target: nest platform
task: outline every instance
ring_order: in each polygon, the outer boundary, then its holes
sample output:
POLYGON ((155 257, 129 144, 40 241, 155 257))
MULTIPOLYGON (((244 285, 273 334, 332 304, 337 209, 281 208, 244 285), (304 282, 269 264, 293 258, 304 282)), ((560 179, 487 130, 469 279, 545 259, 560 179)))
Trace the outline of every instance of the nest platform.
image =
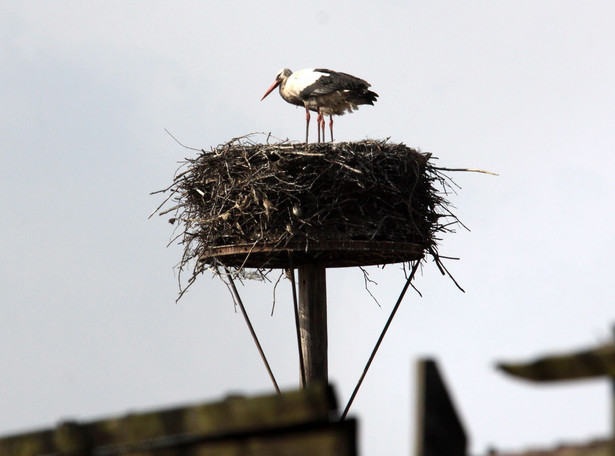
POLYGON ((442 176, 430 162, 431 156, 404 145, 372 140, 353 142, 312 144, 283 142, 274 144, 258 144, 245 137, 200 153, 198 157, 186 160, 165 192, 171 192, 166 201, 174 206, 160 214, 175 214, 170 221, 178 225, 180 232, 177 238, 184 247, 180 268, 195 259, 193 278, 206 269, 224 266, 233 269, 254 268, 259 269, 286 268, 315 263, 328 267, 364 266, 415 261, 435 251, 437 233, 446 229, 439 219, 450 214, 441 188, 446 185, 442 176))

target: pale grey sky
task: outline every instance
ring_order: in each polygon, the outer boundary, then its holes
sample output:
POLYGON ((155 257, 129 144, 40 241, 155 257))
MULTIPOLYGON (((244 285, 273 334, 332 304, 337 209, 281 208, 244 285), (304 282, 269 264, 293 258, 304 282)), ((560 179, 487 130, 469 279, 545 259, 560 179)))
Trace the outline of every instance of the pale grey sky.
MULTIPOLYGON (((609 429, 610 404, 605 380, 539 388, 509 379, 492 369, 496 360, 528 359, 542 353, 586 347, 608 339, 615 316, 612 300, 615 148, 615 3, 608 1, 395 2, 331 1, 292 2, 8 1, 0 1, 0 194, 2 198, 0 288, 0 435, 46 426, 67 418, 88 420, 110 415, 221 398, 230 393, 258 394, 273 390, 244 324, 221 281, 204 276, 176 306, 178 246, 165 248, 173 229, 163 218, 146 219, 161 200, 148 194, 169 184, 179 161, 193 152, 180 148, 164 131, 165 127, 188 146, 206 149, 254 130, 301 141, 305 115, 275 95, 259 101, 280 68, 328 67, 367 79, 380 97, 377 104, 336 120, 336 140, 387 138, 435 154, 442 166, 482 168, 499 173, 499 177, 471 174, 454 175, 461 188, 452 198, 456 213, 469 228, 443 238, 440 253, 462 259, 447 266, 467 292, 463 294, 429 262, 416 282, 424 297, 409 293, 351 410, 360 424, 362 454, 408 455, 411 439, 413 360, 426 354, 438 358, 471 435, 473 452, 484 452, 489 444, 511 449, 605 435, 609 429)), ((373 272, 380 309, 363 289, 362 273, 354 268, 329 272, 330 374, 344 405, 404 281, 397 265, 373 272)), ((282 388, 296 387, 298 375, 288 283, 280 284, 275 316, 270 316, 273 284, 248 283, 241 291, 282 388)))

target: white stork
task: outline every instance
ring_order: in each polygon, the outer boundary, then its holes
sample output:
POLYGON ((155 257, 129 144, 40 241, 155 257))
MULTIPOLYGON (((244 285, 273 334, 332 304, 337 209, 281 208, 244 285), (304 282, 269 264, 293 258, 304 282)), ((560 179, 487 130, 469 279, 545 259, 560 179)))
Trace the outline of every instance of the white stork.
POLYGON ((305 107, 306 111, 306 144, 308 140, 310 110, 317 112, 318 134, 318 139, 320 143, 321 130, 323 142, 325 139, 325 115, 329 115, 330 119, 329 123, 331 136, 333 142, 333 122, 332 115, 340 115, 357 110, 359 105, 366 104, 373 105, 379 95, 369 90, 370 84, 364 80, 348 74, 325 69, 304 69, 294 73, 289 69, 283 69, 277 75, 274 82, 261 99, 261 101, 271 93, 279 85, 279 93, 284 100, 292 104, 305 107))

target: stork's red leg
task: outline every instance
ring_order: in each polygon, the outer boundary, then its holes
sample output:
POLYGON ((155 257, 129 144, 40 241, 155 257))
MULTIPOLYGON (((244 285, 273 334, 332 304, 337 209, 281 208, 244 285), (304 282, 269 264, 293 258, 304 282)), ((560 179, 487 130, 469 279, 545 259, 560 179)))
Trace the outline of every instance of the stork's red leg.
POLYGON ((309 125, 310 119, 310 115, 309 110, 306 106, 306 145, 308 142, 309 125))
POLYGON ((319 116, 318 129, 319 137, 319 141, 320 143, 321 132, 322 130, 322 142, 326 142, 325 131, 325 121, 324 116, 320 111, 320 109, 318 109, 319 116))
POLYGON ((322 115, 319 109, 317 111, 317 123, 318 143, 322 142, 321 141, 321 131, 320 126, 322 119, 322 115))
POLYGON ((324 114, 320 112, 320 108, 318 111, 320 116, 320 122, 318 122, 318 133, 319 137, 322 130, 322 142, 327 142, 327 138, 325 136, 325 116, 324 114))
POLYGON ((324 115, 322 115, 320 127, 322 131, 322 134, 323 142, 326 142, 325 129, 325 124, 326 124, 324 115))
MULTIPOLYGON (((333 142, 333 122, 332 115, 330 115, 330 120, 329 124, 331 137, 331 142, 333 142)), ((323 121, 323 136, 324 134, 324 119, 323 121)))

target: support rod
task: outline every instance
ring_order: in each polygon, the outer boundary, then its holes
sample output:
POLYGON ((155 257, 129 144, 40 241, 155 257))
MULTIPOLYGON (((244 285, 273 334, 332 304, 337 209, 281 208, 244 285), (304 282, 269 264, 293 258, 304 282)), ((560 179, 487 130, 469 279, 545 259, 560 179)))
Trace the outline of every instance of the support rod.
POLYGON ((269 364, 252 325, 242 300, 235 285, 232 275, 228 268, 224 267, 226 272, 234 298, 239 306, 243 316, 261 357, 272 382, 277 393, 281 395, 281 392, 274 375, 269 364))
MULTIPOLYGON (((291 282, 293 302, 293 307, 295 319, 295 325, 297 341, 298 353, 299 357, 300 377, 300 384, 303 385, 305 384, 305 373, 304 362, 302 352, 302 345, 300 325, 298 300, 296 286, 294 270, 291 265, 291 268, 287 269, 286 273, 288 277, 291 282)), ((291 264, 292 266, 292 259, 291 264)))
POLYGON ((360 378, 341 416, 340 420, 344 420, 356 396, 376 354, 397 311, 403 299, 408 288, 409 287, 420 264, 420 259, 414 265, 409 276, 389 317, 368 360, 360 378))

